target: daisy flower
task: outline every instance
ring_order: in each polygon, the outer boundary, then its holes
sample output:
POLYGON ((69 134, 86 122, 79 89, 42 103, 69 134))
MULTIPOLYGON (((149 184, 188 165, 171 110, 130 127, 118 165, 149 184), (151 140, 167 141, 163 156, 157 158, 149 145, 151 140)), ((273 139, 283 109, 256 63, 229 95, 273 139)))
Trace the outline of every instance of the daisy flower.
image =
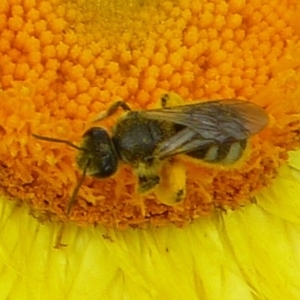
MULTIPOLYGON (((138 1, 74 0, 2 0, 0 4, 0 191, 0 299, 190 299, 300 299, 300 244, 300 205, 300 50, 298 17, 300 6, 297 0, 214 0, 138 1), (164 92, 176 95, 187 104, 216 99, 243 99, 263 108, 269 117, 268 125, 249 140, 243 157, 232 165, 210 164, 179 156, 177 165, 165 170, 165 176, 170 178, 169 186, 145 195, 136 192, 137 179, 131 167, 121 164, 115 175, 103 180, 85 176, 68 215, 66 209, 82 175, 76 164, 78 151, 64 144, 34 138, 33 134, 64 140, 80 146, 84 132, 90 128, 95 118, 117 100, 122 99, 135 110, 154 108, 164 92), (184 180, 186 187, 186 198, 177 205, 165 205, 164 200, 184 180)), ((119 110, 115 115, 100 122, 109 131, 123 113, 119 110)))

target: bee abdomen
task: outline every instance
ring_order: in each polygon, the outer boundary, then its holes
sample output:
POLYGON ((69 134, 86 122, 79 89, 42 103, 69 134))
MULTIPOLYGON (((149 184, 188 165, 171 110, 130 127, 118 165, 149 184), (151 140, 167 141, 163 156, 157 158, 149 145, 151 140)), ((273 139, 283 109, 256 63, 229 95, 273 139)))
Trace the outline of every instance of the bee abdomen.
POLYGON ((206 161, 206 162, 213 163, 232 164, 240 159, 245 149, 247 144, 247 140, 241 140, 243 141, 230 142, 219 144, 211 144, 210 146, 188 153, 189 156, 206 161))

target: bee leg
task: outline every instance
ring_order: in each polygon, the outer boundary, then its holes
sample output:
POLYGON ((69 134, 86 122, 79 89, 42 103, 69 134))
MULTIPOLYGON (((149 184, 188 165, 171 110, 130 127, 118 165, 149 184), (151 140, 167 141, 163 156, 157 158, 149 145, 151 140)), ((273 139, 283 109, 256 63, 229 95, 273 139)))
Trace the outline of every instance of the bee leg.
POLYGON ((138 193, 142 194, 147 192, 153 188, 158 184, 159 184, 160 180, 159 176, 155 175, 157 176, 146 177, 148 176, 139 176, 138 180, 138 193))
POLYGON ((170 160, 165 162, 160 174, 161 176, 161 180, 160 184, 156 187, 155 191, 158 201, 169 206, 173 206, 182 203, 186 196, 186 173, 185 169, 184 164, 179 161, 174 160, 170 160))
POLYGON ((168 107, 169 94, 167 93, 162 95, 160 100, 161 102, 161 107, 164 108, 168 107))
POLYGON ((162 108, 165 108, 175 106, 183 105, 184 104, 184 100, 177 94, 175 93, 166 93, 162 95, 160 99, 160 104, 162 108))
POLYGON ((124 101, 120 100, 113 103, 106 111, 102 112, 97 116, 93 122, 97 122, 106 118, 114 114, 118 109, 120 107, 125 111, 130 111, 131 109, 129 105, 124 101))

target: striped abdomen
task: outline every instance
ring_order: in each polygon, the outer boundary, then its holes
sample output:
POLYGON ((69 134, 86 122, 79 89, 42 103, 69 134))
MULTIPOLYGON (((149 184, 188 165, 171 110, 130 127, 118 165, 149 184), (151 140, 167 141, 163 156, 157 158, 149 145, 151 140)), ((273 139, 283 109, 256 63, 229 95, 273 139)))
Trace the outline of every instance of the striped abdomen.
POLYGON ((206 161, 206 162, 213 163, 232 164, 240 159, 245 149, 247 144, 247 140, 243 140, 239 141, 223 143, 214 143, 206 147, 186 154, 189 156, 206 161))

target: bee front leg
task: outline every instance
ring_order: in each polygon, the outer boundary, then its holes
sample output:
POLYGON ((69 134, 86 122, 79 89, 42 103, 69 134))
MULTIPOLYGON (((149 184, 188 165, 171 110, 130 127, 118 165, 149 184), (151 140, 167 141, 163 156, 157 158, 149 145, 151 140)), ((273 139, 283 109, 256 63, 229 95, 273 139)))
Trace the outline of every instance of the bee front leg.
POLYGON ((125 111, 130 111, 131 109, 130 107, 125 101, 121 100, 112 104, 106 111, 102 112, 97 116, 93 122, 97 122, 106 118, 114 114, 118 109, 120 107, 125 111))

